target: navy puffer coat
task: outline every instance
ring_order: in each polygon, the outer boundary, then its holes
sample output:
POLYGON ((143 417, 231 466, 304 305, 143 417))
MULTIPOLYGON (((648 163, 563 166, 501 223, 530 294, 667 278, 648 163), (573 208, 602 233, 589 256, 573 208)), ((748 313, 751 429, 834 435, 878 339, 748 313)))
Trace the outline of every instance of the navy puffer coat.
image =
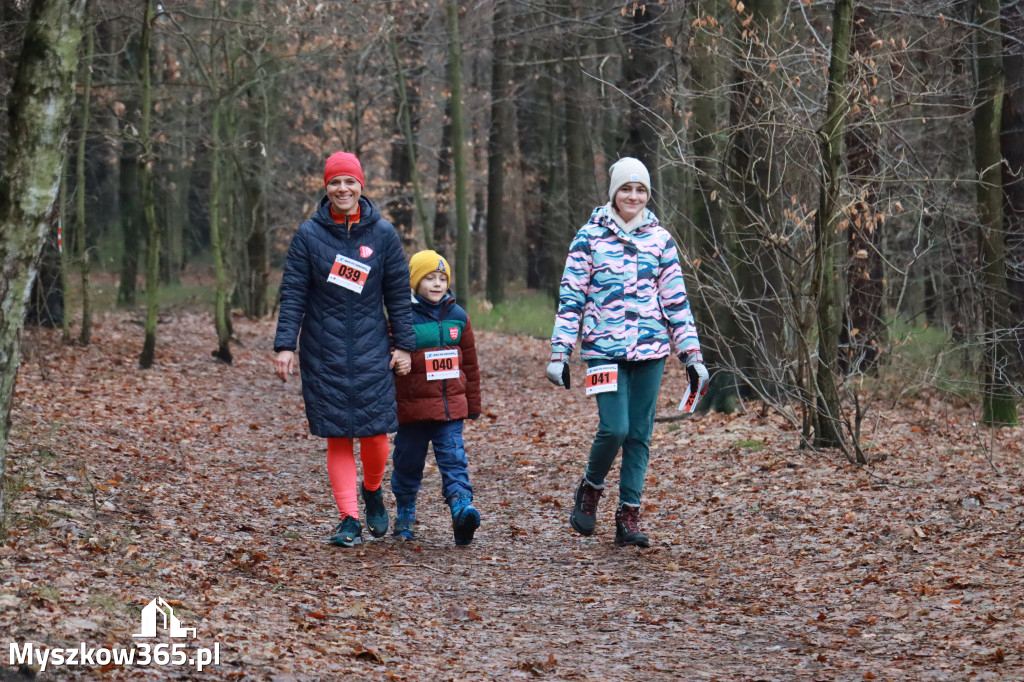
POLYGON ((300 225, 290 245, 280 290, 281 301, 274 351, 298 350, 306 414, 311 434, 320 437, 367 437, 398 430, 394 382, 389 366, 391 353, 388 329, 389 321, 394 345, 402 350, 415 351, 409 292, 410 274, 398 234, 366 197, 359 198, 360 221, 350 226, 333 222, 328 199, 323 197, 315 214, 300 225), (344 267, 344 258, 369 267, 361 294, 341 285, 358 276, 358 268, 344 267))

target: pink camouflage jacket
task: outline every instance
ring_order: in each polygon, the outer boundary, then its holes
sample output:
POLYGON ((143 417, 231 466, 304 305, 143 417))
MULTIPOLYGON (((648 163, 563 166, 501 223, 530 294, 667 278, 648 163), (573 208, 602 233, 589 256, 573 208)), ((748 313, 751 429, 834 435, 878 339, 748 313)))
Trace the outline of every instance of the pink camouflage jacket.
POLYGON ((551 341, 553 357, 562 353, 566 359, 573 350, 582 321, 581 355, 585 360, 596 359, 635 361, 666 357, 670 351, 670 336, 678 354, 684 361, 694 353, 697 361, 703 361, 675 245, 669 233, 661 227, 654 213, 646 209, 642 220, 632 233, 627 233, 611 217, 609 204, 595 209, 588 223, 579 230, 571 244, 560 286, 558 309, 551 341))

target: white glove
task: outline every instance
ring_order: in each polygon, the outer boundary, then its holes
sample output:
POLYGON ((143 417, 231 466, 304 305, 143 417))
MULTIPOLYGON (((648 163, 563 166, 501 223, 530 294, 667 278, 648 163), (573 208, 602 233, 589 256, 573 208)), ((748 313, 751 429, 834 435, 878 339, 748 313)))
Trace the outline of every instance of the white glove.
POLYGON ((561 361, 553 361, 547 366, 546 373, 547 379, 557 386, 563 386, 563 374, 566 362, 561 361))
POLYGON ((691 391, 696 392, 699 387, 703 386, 702 394, 707 391, 709 374, 704 364, 695 360, 692 362, 688 362, 686 369, 690 385, 691 391))

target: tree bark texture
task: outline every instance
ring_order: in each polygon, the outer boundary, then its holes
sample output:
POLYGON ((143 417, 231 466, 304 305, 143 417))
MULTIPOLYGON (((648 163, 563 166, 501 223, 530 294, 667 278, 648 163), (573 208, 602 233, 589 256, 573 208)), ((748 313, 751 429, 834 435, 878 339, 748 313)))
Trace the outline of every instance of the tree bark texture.
POLYGON ((816 447, 845 447, 841 423, 842 409, 839 392, 838 361, 838 346, 842 312, 842 241, 839 231, 840 213, 840 191, 846 118, 849 110, 847 79, 852 27, 852 0, 836 0, 833 13, 833 36, 824 127, 821 131, 821 178, 818 213, 815 222, 816 301, 818 333, 818 354, 816 378, 817 400, 815 443, 816 447))
POLYGON ((230 313, 230 301, 228 297, 228 285, 227 268, 225 263, 226 223, 221 213, 222 199, 226 194, 221 182, 222 157, 221 140, 221 126, 222 108, 219 101, 214 101, 211 121, 210 160, 210 237, 216 282, 214 313, 218 345, 212 355, 227 363, 231 364, 230 335, 228 327, 228 317, 230 313))
MULTIPOLYGON (((8 145, 0 185, 0 480, 3 480, 11 418, 11 408, 20 355, 20 343, 26 303, 36 274, 35 263, 49 227, 49 218, 58 193, 59 179, 64 165, 66 135, 74 97, 74 82, 86 0, 34 0, 29 9, 28 22, 10 100, 8 145)), ((0 485, 0 515, 6 505, 0 485)))
POLYGON ((388 44, 395 70, 395 80, 398 99, 398 121, 403 134, 409 179, 413 196, 414 214, 420 230, 417 240, 417 248, 423 246, 427 249, 434 251, 433 224, 426 208, 418 166, 417 140, 413 133, 412 120, 412 107, 406 83, 406 73, 402 64, 395 29, 389 32, 388 44))
MULTIPOLYGON (((119 168, 118 196, 120 207, 120 222, 123 244, 120 267, 120 277, 117 300, 120 307, 135 307, 137 301, 140 260, 145 234, 145 221, 142 202, 139 169, 139 161, 142 151, 136 136, 125 132, 121 137, 119 168)), ((121 75, 125 78, 135 78, 138 64, 142 60, 138 38, 133 37, 127 41, 120 64, 121 75)), ((128 120, 120 121, 125 129, 137 129, 139 122, 135 114, 142 109, 137 90, 133 87, 124 105, 128 120)))
POLYGON ((463 86, 462 63, 462 53, 459 32, 459 3, 455 0, 450 0, 446 4, 449 47, 449 81, 451 97, 451 141, 454 172, 454 197, 457 228, 456 247, 456 261, 454 277, 457 300, 464 306, 468 305, 470 289, 470 257, 471 248, 469 231, 468 178, 462 93, 463 86))
POLYGON ((777 228, 780 175, 774 160, 777 156, 774 135, 774 99, 769 82, 779 78, 762 65, 771 60, 782 7, 779 0, 754 0, 750 4, 751 21, 745 29, 741 24, 734 27, 739 36, 730 89, 729 127, 732 132, 728 143, 726 181, 733 198, 722 233, 724 239, 717 245, 718 267, 732 287, 721 327, 721 348, 733 373, 725 373, 709 387, 707 402, 722 412, 732 411, 738 397, 750 398, 774 392, 774 369, 780 365, 781 310, 779 302, 785 294, 782 278, 777 266, 773 243, 769 238, 777 228), (752 50, 757 58, 749 59, 741 50, 752 50))
POLYGON ((141 188, 142 207, 148 238, 146 257, 146 278, 147 308, 144 345, 138 362, 142 369, 148 369, 154 364, 159 304, 161 235, 159 224, 156 219, 153 180, 150 165, 153 160, 153 141, 151 137, 152 103, 152 80, 150 64, 150 53, 153 9, 151 0, 145 0, 140 49, 140 77, 142 85, 140 139, 141 153, 137 161, 141 188))
POLYGON ((1007 286, 1010 297, 1010 318, 1014 323, 1014 331, 1010 339, 1015 382, 1018 386, 1024 384, 1024 47, 1015 40, 1024 34, 1024 3, 1006 4, 1003 10, 1003 70, 1006 79, 1002 108, 1000 144, 1003 158, 1002 175, 1004 199, 1004 222, 1006 233, 1007 286))
POLYGON ((1000 0, 977 0, 976 18, 979 28, 976 35, 977 98, 974 123, 975 145, 975 164, 977 172, 978 238, 985 291, 983 302, 984 359, 983 364, 983 423, 990 426, 1017 425, 1015 397, 1011 381, 1012 373, 1008 337, 1014 325, 1009 316, 1009 299, 1006 274, 1006 247, 1003 226, 1002 160, 1000 145, 1001 116, 1004 92, 1000 7, 1000 0))
POLYGON ((623 156, 631 156, 639 159, 648 167, 653 187, 652 206, 657 204, 657 195, 666 190, 658 182, 660 151, 660 142, 654 113, 662 110, 659 75, 661 71, 658 56, 660 46, 657 41, 658 19, 663 10, 654 3, 629 3, 632 12, 631 21, 623 38, 623 76, 630 99, 627 105, 626 122, 626 136, 623 156))
MULTIPOLYGON (((76 203, 74 237, 74 253, 79 262, 82 297, 82 320, 79 337, 79 343, 84 346, 91 342, 92 312, 90 279, 91 267, 87 236, 86 205, 86 144, 90 122, 89 114, 91 101, 92 67, 94 52, 94 30, 87 26, 85 30, 85 45, 84 66, 82 70, 82 92, 80 106, 80 127, 76 160, 76 203)), ((70 310, 66 310, 65 314, 70 317, 70 310)))
POLYGON ((501 303, 505 297, 506 272, 505 267, 508 226, 505 222, 506 167, 515 147, 515 108, 509 86, 511 71, 509 64, 510 52, 508 40, 503 35, 509 30, 511 10, 508 3, 498 2, 495 7, 493 21, 494 48, 491 90, 491 127, 488 145, 488 171, 486 240, 487 268, 486 292, 488 301, 494 304, 501 303))
POLYGON ((843 371, 872 372, 876 369, 885 329, 883 314, 883 265, 881 252, 885 217, 878 211, 881 162, 879 155, 881 131, 875 120, 869 98, 872 91, 871 46, 874 40, 872 11, 863 5, 854 9, 851 47, 855 58, 850 61, 848 78, 858 94, 849 118, 846 136, 848 173, 855 197, 852 204, 844 211, 848 237, 846 279, 848 295, 843 324, 840 329, 840 366, 843 371))

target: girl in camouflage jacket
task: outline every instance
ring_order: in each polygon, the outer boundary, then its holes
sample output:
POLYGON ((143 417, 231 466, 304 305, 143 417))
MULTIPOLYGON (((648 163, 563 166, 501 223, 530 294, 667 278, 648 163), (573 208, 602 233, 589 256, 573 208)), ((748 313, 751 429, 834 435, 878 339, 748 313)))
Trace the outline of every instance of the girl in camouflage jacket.
POLYGON ((597 505, 605 487, 605 479, 621 447, 622 457, 616 524, 615 544, 647 547, 650 542, 639 526, 639 509, 649 456, 649 447, 665 360, 673 343, 694 387, 708 379, 675 245, 652 211, 645 208, 651 193, 649 172, 640 160, 625 156, 610 167, 609 203, 594 210, 588 223, 579 230, 571 244, 560 286, 558 308, 551 341, 552 354, 546 377, 557 385, 565 385, 569 358, 582 327, 581 354, 593 373, 600 421, 585 473, 577 487, 570 522, 574 529, 587 536, 595 532, 597 505))

